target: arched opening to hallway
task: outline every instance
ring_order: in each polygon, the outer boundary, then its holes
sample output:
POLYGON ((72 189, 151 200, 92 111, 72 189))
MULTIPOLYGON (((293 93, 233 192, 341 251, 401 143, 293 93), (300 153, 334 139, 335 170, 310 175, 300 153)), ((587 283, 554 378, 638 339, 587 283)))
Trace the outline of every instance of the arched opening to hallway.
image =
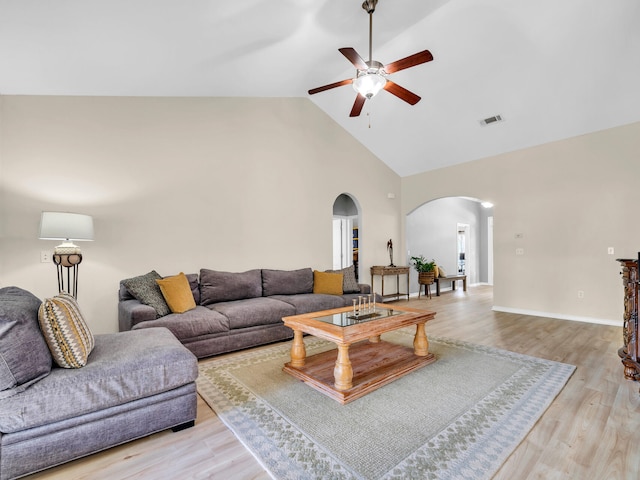
MULTIPOLYGON (((433 259, 439 267, 443 268, 446 275, 454 275, 463 272, 467 277, 468 284, 493 284, 493 206, 483 206, 481 200, 468 197, 446 197, 427 202, 407 214, 406 229, 407 257, 422 255, 429 260, 433 259)), ((410 288, 411 293, 417 293, 419 288, 416 271, 411 269, 410 288)), ((448 284, 443 289, 451 288, 448 284)))

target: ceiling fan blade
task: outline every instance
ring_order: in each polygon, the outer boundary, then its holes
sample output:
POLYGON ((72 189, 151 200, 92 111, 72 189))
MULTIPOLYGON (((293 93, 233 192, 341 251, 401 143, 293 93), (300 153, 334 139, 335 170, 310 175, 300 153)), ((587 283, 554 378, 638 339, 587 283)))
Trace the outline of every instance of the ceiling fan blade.
POLYGON ((347 79, 345 80, 326 85, 312 89, 308 91, 309 95, 312 95, 316 93, 322 92, 327 90, 345 85, 351 84, 354 81, 351 79, 347 79))
POLYGON ((356 50, 350 47, 340 48, 339 51, 359 70, 366 70, 369 68, 365 61, 362 58, 356 51, 356 50))
POLYGON ((410 104, 415 105, 422 98, 417 95, 404 88, 397 84, 389 80, 388 80, 383 88, 390 93, 410 104))
POLYGON ((350 113, 350 117, 355 117, 359 116, 365 103, 366 99, 363 95, 359 94, 358 94, 355 101, 351 111, 350 113))
POLYGON ((420 52, 402 59, 396 61, 389 64, 385 65, 384 69, 388 75, 404 69, 428 62, 433 60, 433 55, 427 50, 425 50, 420 52))

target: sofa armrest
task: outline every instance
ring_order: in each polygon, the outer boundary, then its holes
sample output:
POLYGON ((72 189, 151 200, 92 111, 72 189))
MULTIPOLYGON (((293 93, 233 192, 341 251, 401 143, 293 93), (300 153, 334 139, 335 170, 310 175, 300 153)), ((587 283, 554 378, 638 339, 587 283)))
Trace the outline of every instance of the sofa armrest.
POLYGON ((131 330, 133 326, 138 323, 150 320, 154 320, 158 317, 156 311, 153 307, 142 303, 136 299, 122 300, 118 304, 118 309, 119 329, 121 332, 131 330))
POLYGON ((359 289, 360 287, 360 292, 358 293, 365 294, 370 294, 371 292, 371 286, 367 284, 364 284, 358 283, 359 289))

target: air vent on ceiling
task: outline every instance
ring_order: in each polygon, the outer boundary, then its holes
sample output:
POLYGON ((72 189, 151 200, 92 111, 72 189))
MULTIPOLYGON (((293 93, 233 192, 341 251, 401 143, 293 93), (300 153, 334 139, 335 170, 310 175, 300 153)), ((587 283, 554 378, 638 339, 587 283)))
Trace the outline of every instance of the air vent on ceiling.
POLYGON ((504 121, 501 115, 494 115, 496 116, 489 117, 479 121, 482 126, 486 126, 495 123, 504 121))

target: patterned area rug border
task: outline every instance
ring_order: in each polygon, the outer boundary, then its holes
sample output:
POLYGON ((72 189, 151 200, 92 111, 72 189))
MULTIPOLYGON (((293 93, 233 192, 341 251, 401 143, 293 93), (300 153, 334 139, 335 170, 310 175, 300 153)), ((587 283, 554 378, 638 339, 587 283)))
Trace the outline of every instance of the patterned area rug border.
MULTIPOLYGON (((436 432, 407 454, 401 450, 391 462, 376 464, 375 448, 366 449, 353 458, 347 458, 327 441, 321 442, 315 428, 301 427, 286 402, 282 405, 268 394, 265 385, 284 390, 293 388, 312 398, 299 406, 308 410, 330 401, 328 409, 346 408, 280 371, 281 367, 289 359, 290 341, 243 352, 201 363, 199 367, 198 391, 208 404, 272 476, 277 479, 404 479, 409 478, 432 479, 490 479, 533 427, 565 385, 575 370, 574 366, 480 345, 443 338, 430 337, 431 350, 441 357, 444 369, 447 358, 453 359, 465 352, 470 355, 482 355, 509 364, 510 372, 489 391, 436 432), (265 365, 267 375, 253 382, 247 375, 265 365)), ((368 395, 381 397, 385 388, 404 388, 400 382, 417 382, 431 366, 427 366, 368 395)), ((332 344, 313 337, 305 337, 305 343, 308 355, 332 348, 332 344)), ((402 330, 390 334, 394 341, 411 344, 412 333, 402 330)), ((329 417, 318 420, 330 422, 329 417)), ((361 398, 349 405, 357 405, 361 398)))

